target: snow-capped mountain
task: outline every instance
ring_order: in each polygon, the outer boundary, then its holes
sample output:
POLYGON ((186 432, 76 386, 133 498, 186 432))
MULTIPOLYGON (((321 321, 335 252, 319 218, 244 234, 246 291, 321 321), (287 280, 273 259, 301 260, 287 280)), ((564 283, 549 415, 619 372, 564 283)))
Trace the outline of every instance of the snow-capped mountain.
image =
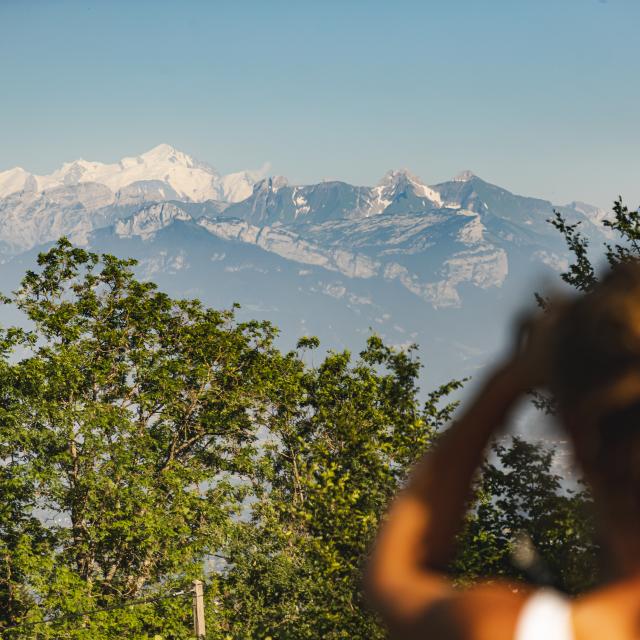
MULTIPOLYGON (((456 206, 440 207, 432 199, 417 212, 412 209, 416 201, 409 200, 406 213, 395 213, 396 200, 392 198, 387 206, 391 211, 365 215, 359 210, 346 213, 334 210, 335 218, 327 218, 325 204, 322 200, 309 198, 316 206, 309 206, 308 217, 290 219, 285 208, 259 209, 264 189, 271 193, 287 191, 286 204, 295 198, 296 191, 280 181, 279 188, 270 181, 257 186, 252 197, 238 205, 233 205, 214 215, 190 215, 177 204, 155 204, 139 209, 133 216, 115 225, 114 232, 118 237, 148 240, 177 220, 197 225, 221 240, 255 246, 298 264, 317 267, 354 279, 378 278, 388 282, 394 281, 435 309, 462 306, 461 286, 472 286, 480 289, 501 288, 512 268, 524 260, 539 265, 562 264, 561 249, 555 237, 545 239, 526 227, 516 238, 512 225, 500 218, 456 206)), ((329 201, 334 200, 336 187, 342 194, 350 186, 343 183, 325 183, 319 186, 329 201)), ((314 187, 304 187, 309 194, 314 187)))
POLYGON ((243 200, 252 194, 254 183, 263 177, 266 166, 257 171, 243 171, 221 176, 213 168, 166 144, 162 144, 139 156, 124 158, 117 163, 109 164, 79 160, 65 164, 49 175, 39 176, 18 168, 0 172, 0 246, 13 253, 25 250, 37 244, 67 235, 77 241, 82 241, 90 230, 111 224, 120 218, 129 215, 138 207, 146 203, 173 200, 189 203, 219 203, 211 205, 217 210, 226 204, 243 200))
POLYGON ((257 182, 250 197, 230 206, 228 214, 259 224, 272 224, 277 222, 284 224, 311 222, 316 223, 332 220, 350 218, 359 219, 383 213, 425 211, 443 206, 438 192, 423 184, 406 170, 389 171, 375 187, 355 186, 339 181, 329 181, 311 185, 291 186, 284 177, 270 178, 257 182))
POLYGON ((571 221, 581 221, 581 230, 596 242, 603 239, 605 212, 578 201, 558 208, 548 201, 519 196, 465 171, 448 182, 429 186, 406 170, 390 171, 375 186, 356 186, 337 181, 295 186, 282 177, 265 177, 247 172, 220 177, 212 168, 164 144, 145 154, 111 165, 76 161, 45 177, 14 170, 0 175, 0 218, 0 254, 4 281, 14 284, 25 268, 31 268, 37 250, 64 234, 90 248, 139 259, 139 276, 152 279, 172 294, 196 296, 219 308, 240 301, 247 317, 267 318, 278 324, 288 345, 304 334, 319 335, 327 347, 359 347, 372 328, 393 344, 419 343, 441 378, 472 372, 503 339, 512 310, 531 296, 533 274, 556 276, 567 264, 566 246, 548 221, 557 208, 571 221))
POLYGON ((373 206, 369 209, 368 214, 379 213, 383 211, 391 212, 392 209, 404 211, 413 210, 422 210, 426 208, 439 207, 443 205, 441 198, 438 192, 424 184, 406 169, 389 171, 372 191, 375 195, 373 199, 373 206))
POLYGON ((0 173, 0 199, 18 192, 42 192, 89 183, 106 186, 114 195, 135 184, 140 189, 146 186, 158 196, 165 199, 172 198, 200 202, 207 200, 218 200, 232 202, 243 200, 251 194, 253 183, 264 175, 266 168, 253 172, 243 171, 223 176, 219 175, 216 170, 167 144, 160 144, 147 152, 135 157, 125 157, 116 163, 108 164, 81 159, 63 164, 60 168, 48 175, 36 175, 18 167, 0 173))

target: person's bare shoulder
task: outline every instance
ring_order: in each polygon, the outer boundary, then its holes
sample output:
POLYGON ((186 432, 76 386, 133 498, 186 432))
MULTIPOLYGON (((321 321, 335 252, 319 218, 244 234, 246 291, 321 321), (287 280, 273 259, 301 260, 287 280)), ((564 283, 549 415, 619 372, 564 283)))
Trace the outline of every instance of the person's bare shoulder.
POLYGON ((631 638, 640 638, 640 582, 636 580, 630 580, 598 589, 575 600, 572 607, 572 615, 576 638, 580 640, 589 640, 599 638, 606 638, 610 640, 627 640, 631 638))

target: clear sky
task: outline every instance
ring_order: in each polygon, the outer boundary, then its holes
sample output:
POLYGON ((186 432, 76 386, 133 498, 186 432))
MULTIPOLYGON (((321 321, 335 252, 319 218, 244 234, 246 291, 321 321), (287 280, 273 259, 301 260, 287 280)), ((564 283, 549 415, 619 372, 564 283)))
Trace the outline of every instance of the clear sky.
POLYGON ((0 171, 18 165, 38 173, 49 172, 63 162, 79 158, 109 161, 140 153, 164 141, 227 172, 271 163, 273 173, 285 175, 296 184, 335 178, 358 184, 374 184, 388 168, 408 167, 428 183, 442 182, 467 167, 487 180, 523 194, 549 198, 559 204, 576 198, 606 207, 619 192, 632 205, 640 205, 640 55, 638 47, 639 0, 386 0, 346 0, 144 1, 0 0, 0 171))

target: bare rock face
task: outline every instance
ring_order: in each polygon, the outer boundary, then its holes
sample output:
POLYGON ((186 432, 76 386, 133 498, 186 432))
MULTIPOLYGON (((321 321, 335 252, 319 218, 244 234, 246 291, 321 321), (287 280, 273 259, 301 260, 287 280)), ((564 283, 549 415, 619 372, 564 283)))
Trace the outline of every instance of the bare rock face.
POLYGON ((218 237, 256 245, 265 250, 276 254, 289 260, 303 264, 316 265, 331 271, 337 271, 351 278, 368 278, 377 274, 379 265, 374 261, 365 255, 360 255, 344 249, 324 248, 303 239, 295 233, 283 228, 265 226, 258 227, 241 220, 211 220, 203 219, 198 223, 212 234, 218 237))
POLYGON ((177 220, 186 221, 192 220, 191 216, 179 207, 170 203, 159 203, 141 209, 128 219, 116 222, 114 229, 116 235, 124 238, 136 236, 146 240, 152 237, 160 230, 168 226, 177 220))
MULTIPOLYGON (((220 175, 212 168, 164 144, 144 154, 109 164, 77 160, 44 177, 19 168, 0 173, 0 276, 7 291, 35 257, 27 253, 66 234, 76 244, 138 260, 137 274, 173 294, 198 298, 219 309, 240 301, 245 318, 271 319, 294 344, 300 335, 318 335, 326 347, 359 349, 371 330, 399 348, 419 343, 425 360, 441 379, 473 374, 491 349, 504 341, 505 321, 531 292, 530 273, 555 275, 568 266, 566 246, 548 222, 555 207, 548 201, 517 196, 466 171, 451 181, 429 186, 406 170, 389 171, 376 186, 357 186, 336 180, 307 185, 292 185, 283 177, 265 177, 264 171, 220 175)), ((605 213, 584 203, 575 202, 558 208, 570 222, 582 221, 581 230, 596 245, 606 237, 605 213)))
MULTIPOLYGON (((546 221, 554 209, 550 202, 517 196, 466 171, 448 182, 430 187, 405 169, 389 171, 375 187, 355 186, 337 180, 308 185, 292 185, 283 177, 264 177, 261 171, 221 175, 213 168, 164 143, 139 156, 125 158, 114 164, 76 160, 43 177, 18 168, 0 173, 0 245, 5 254, 16 254, 65 235, 80 244, 90 244, 98 229, 111 229, 116 243, 134 239, 150 244, 161 232, 170 234, 177 222, 190 225, 229 246, 215 255, 231 256, 239 246, 251 246, 292 263, 320 269, 355 281, 374 280, 398 286, 435 309, 464 307, 466 291, 499 291, 514 270, 522 272, 531 264, 557 270, 567 263, 557 237, 546 221)), ((571 218, 583 220, 586 233, 602 233, 603 211, 576 201, 561 209, 571 218)), ((183 246, 181 258, 144 257, 157 273, 169 265, 188 264, 189 246, 183 246)), ((369 298, 349 291, 354 300, 369 298)), ((330 285, 335 294, 344 285, 330 285)))

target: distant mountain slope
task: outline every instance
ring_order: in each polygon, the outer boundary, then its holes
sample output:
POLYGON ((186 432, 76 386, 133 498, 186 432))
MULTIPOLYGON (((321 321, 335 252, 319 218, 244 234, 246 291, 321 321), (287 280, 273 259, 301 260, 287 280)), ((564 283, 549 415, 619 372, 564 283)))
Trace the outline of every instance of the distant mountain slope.
POLYGON ((230 206, 226 213, 258 224, 271 224, 278 222, 285 224, 311 222, 316 224, 329 220, 352 218, 360 219, 386 212, 418 213, 441 206, 441 200, 437 192, 419 181, 406 170, 389 172, 376 187, 353 186, 343 182, 335 181, 303 186, 289 186, 285 178, 268 178, 256 184, 250 197, 243 201, 230 206))
POLYGON ((572 218, 585 220, 599 227, 607 214, 601 209, 584 203, 574 202, 564 206, 554 205, 547 200, 516 195, 502 188, 484 181, 468 170, 450 181, 436 185, 432 188, 440 195, 445 206, 455 206, 479 213, 490 213, 504 220, 530 226, 536 231, 543 234, 553 234, 553 229, 545 222, 552 214, 554 209, 563 211, 572 218))
MULTIPOLYGON (((357 186, 337 181, 298 186, 289 185, 284 178, 262 178, 261 173, 245 171, 222 176, 209 166, 163 143, 141 156, 125 158, 114 164, 78 160, 66 164, 50 175, 38 176, 17 168, 0 173, 0 245, 6 252, 15 253, 66 234, 81 243, 91 230, 109 225, 150 203, 173 201, 184 203, 183 208, 193 215, 214 217, 220 214, 245 220, 257 226, 310 224, 314 226, 333 221, 362 220, 383 214, 398 216, 398 220, 411 216, 432 215, 437 210, 464 210, 483 215, 495 215, 504 223, 523 224, 544 235, 552 233, 545 220, 552 214, 553 206, 547 201, 519 196, 483 181, 468 171, 452 181, 429 187, 406 170, 389 171, 375 187, 357 186)), ((585 203, 573 203, 564 208, 571 216, 601 225, 605 213, 585 203)))
POLYGON ((176 295, 197 296, 218 308, 241 302, 243 317, 266 318, 281 326, 283 345, 292 346, 299 335, 317 334, 328 348, 359 348, 372 329, 396 345, 419 343, 438 380, 473 373, 504 340, 511 314, 525 301, 531 302, 533 289, 544 275, 557 279, 557 272, 567 266, 567 254, 562 239, 547 221, 558 208, 597 244, 603 239, 605 212, 582 202, 556 207, 548 201, 519 196, 467 172, 447 182, 429 187, 406 170, 388 172, 375 187, 355 186, 339 181, 293 186, 283 178, 263 178, 244 172, 240 179, 218 176, 215 171, 164 144, 137 159, 125 159, 118 165, 66 166, 43 182, 9 172, 0 175, 0 193, 14 189, 24 177, 22 189, 0 198, 0 273, 7 289, 13 287, 24 268, 31 267, 38 250, 65 233, 81 246, 139 259, 138 274, 176 295))

